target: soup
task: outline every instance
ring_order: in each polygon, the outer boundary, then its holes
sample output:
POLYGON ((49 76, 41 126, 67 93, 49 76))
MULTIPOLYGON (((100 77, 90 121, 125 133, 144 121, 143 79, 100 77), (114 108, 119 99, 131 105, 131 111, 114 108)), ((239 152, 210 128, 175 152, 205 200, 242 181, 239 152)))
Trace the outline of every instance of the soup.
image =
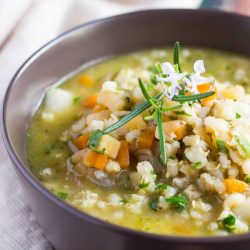
POLYGON ((29 123, 26 142, 28 163, 32 172, 46 188, 63 200, 78 209, 106 221, 139 230, 160 234, 194 236, 223 235, 248 232, 250 220, 250 194, 249 190, 250 176, 250 99, 248 84, 250 80, 250 60, 235 54, 207 49, 186 48, 180 51, 177 42, 173 51, 167 48, 136 52, 110 59, 89 67, 62 83, 52 86, 47 90, 43 101, 29 123))

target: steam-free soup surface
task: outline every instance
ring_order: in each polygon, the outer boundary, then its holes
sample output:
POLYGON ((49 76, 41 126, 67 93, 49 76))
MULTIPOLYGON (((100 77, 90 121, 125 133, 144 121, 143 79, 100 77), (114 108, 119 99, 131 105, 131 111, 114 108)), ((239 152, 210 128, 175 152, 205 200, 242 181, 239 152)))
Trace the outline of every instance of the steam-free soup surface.
POLYGON ((162 234, 194 236, 221 235, 248 232, 250 213, 249 183, 250 177, 250 103, 250 97, 247 93, 250 79, 250 59, 224 52, 204 49, 183 49, 180 53, 181 68, 184 73, 179 72, 178 65, 172 65, 172 50, 163 48, 134 53, 107 60, 87 68, 58 86, 53 86, 47 90, 43 103, 31 119, 27 133, 27 158, 31 170, 43 185, 60 198, 80 210, 106 221, 139 230, 162 234), (120 120, 147 100, 138 82, 138 78, 142 79, 143 85, 150 97, 165 92, 161 100, 139 114, 131 121, 109 133, 102 133, 106 128, 120 120), (208 93, 208 97, 186 101, 171 96, 172 90, 179 98, 208 93), (204 60, 206 71, 203 74, 203 63, 199 59, 204 60), (172 110, 164 109, 172 106, 172 110), (163 137, 160 129, 162 124, 163 137), (100 137, 95 131, 101 132, 100 137))

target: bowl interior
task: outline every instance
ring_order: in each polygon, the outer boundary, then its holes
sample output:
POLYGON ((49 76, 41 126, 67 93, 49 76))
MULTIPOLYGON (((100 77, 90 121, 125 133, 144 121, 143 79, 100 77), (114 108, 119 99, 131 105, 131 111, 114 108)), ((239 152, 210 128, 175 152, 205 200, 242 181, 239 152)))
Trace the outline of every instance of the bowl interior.
POLYGON ((14 157, 17 157, 26 167, 24 142, 27 124, 32 111, 40 98, 45 88, 81 66, 91 61, 106 57, 141 49, 172 45, 175 41, 179 41, 185 46, 200 46, 233 51, 250 57, 250 18, 228 13, 216 11, 192 10, 156 10, 154 11, 145 11, 109 18, 78 27, 69 32, 62 35, 46 45, 35 53, 21 68, 14 77, 8 90, 4 103, 4 108, 3 112, 4 120, 4 127, 10 147, 14 157))

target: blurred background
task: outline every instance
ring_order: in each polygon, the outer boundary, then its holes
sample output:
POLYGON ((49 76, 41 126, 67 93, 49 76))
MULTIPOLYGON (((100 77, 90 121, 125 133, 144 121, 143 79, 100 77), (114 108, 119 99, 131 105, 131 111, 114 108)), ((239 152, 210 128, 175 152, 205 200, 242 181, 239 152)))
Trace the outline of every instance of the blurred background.
MULTIPOLYGON (((250 0, 0 0, 0 101, 2 100, 4 92, 13 74, 25 59, 42 45, 61 33, 79 24, 95 19, 138 10, 157 8, 212 8, 221 9, 227 11, 240 13, 244 15, 250 15, 250 0)), ((3 146, 2 141, 0 137, 0 249, 8 250, 9 249, 51 249, 51 247, 44 237, 40 228, 25 202, 21 189, 16 181, 16 176, 3 146)))

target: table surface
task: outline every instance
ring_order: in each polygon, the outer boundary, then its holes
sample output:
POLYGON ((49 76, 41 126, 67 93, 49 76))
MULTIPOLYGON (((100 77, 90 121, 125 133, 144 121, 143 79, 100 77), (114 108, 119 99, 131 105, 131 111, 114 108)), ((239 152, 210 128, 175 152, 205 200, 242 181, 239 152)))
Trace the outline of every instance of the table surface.
MULTIPOLYGON (((154 8, 190 8, 218 6, 226 10, 239 12, 243 14, 250 14, 250 0, 179 0, 157 0, 153 1, 147 0, 45 0, 41 1, 37 0, 0 0, 0 102, 2 100, 4 93, 9 81, 14 73, 24 60, 38 48, 51 39, 64 31, 77 25, 94 19, 136 10, 154 8)), ((37 250, 42 249, 52 249, 51 245, 46 240, 41 229, 25 201, 22 191, 3 145, 0 137, 0 209, 1 213, 0 220, 0 249, 33 249, 37 250)))

